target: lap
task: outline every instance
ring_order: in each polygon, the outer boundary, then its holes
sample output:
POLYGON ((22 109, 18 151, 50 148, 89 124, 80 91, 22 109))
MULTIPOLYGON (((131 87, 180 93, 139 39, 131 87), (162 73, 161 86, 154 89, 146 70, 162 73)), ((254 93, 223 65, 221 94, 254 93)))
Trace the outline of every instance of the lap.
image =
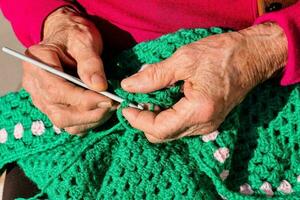
POLYGON ((11 165, 8 165, 4 186, 3 196, 3 200, 12 200, 18 198, 29 198, 37 194, 38 190, 38 189, 35 184, 26 177, 24 173, 19 167, 14 164, 9 164, 11 165))

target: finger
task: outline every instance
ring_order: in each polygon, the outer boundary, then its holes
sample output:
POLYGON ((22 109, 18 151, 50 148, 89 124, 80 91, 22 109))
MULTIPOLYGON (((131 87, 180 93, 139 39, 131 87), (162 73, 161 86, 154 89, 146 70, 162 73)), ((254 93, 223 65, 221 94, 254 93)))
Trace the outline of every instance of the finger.
POLYGON ((65 128, 65 130, 71 134, 76 134, 81 135, 85 134, 88 130, 93 129, 102 125, 103 124, 112 116, 113 112, 108 112, 101 120, 95 123, 92 123, 86 124, 75 126, 65 128))
POLYGON ((195 125, 190 127, 185 131, 181 134, 179 138, 187 136, 189 136, 204 135, 209 134, 215 131, 216 131, 218 126, 213 122, 207 122, 209 123, 199 124, 195 125))
MULTIPOLYGON (((25 52, 26 55, 31 57, 44 63, 58 70, 62 71, 62 66, 58 55, 55 48, 51 46, 38 45, 34 45, 34 46, 29 47, 25 52)), ((38 69, 39 69, 38 67, 30 63, 24 62, 24 67, 32 67, 38 69)))
POLYGON ((86 133, 89 129, 92 129, 97 127, 100 126, 100 123, 97 122, 97 123, 86 124, 78 126, 75 126, 64 128, 68 133, 73 134, 82 135, 86 133))
POLYGON ((53 124, 60 128, 64 128, 74 126, 85 124, 95 123, 101 121, 101 119, 105 117, 105 116, 109 110, 107 109, 100 109, 100 108, 93 110, 80 112, 76 107, 72 107, 72 106, 68 107, 63 105, 49 105, 47 108, 46 113, 48 117, 49 117, 53 124))
POLYGON ((99 91, 103 91, 107 89, 107 83, 103 65, 103 63, 96 49, 91 46, 87 46, 87 47, 79 50, 81 51, 71 49, 70 52, 71 56, 76 60, 77 64, 77 71, 80 78, 80 79, 90 87, 95 90, 99 91))
POLYGON ((152 143, 159 143, 168 142, 174 140, 173 138, 169 139, 161 139, 154 136, 150 134, 146 133, 144 133, 148 141, 152 143))
POLYGON ((98 108, 109 108, 113 106, 113 101, 107 97, 106 97, 95 92, 78 87, 73 84, 47 72, 43 70, 37 69, 37 76, 39 76, 38 81, 36 79, 34 82, 29 80, 24 80, 23 84, 26 89, 33 92, 32 96, 37 98, 43 99, 54 104, 58 103, 59 104, 74 105, 78 106, 84 110, 90 110, 98 108))
POLYGON ((77 106, 78 107, 80 111, 86 110, 90 110, 98 108, 111 108, 114 104, 112 100, 107 97, 106 97, 95 92, 78 87, 73 84, 66 81, 63 81, 58 83, 54 85, 48 86, 48 90, 43 90, 44 96, 46 98, 54 104, 64 104, 68 105, 77 106))
POLYGON ((193 114, 194 107, 186 98, 182 98, 179 102, 174 105, 173 108, 163 111, 157 114, 149 111, 141 111, 136 109, 130 108, 123 109, 123 115, 133 127, 138 129, 161 140, 164 140, 174 138, 189 127, 192 122, 190 119, 193 114))
POLYGON ((164 139, 158 138, 154 135, 148 133, 144 133, 149 142, 154 143, 160 143, 167 142, 179 139, 185 137, 189 136, 204 135, 213 133, 217 129, 216 127, 218 126, 214 126, 210 123, 206 123, 208 124, 200 124, 189 127, 186 131, 181 132, 180 134, 176 136, 174 135, 172 138, 168 139, 164 139))
POLYGON ((176 69, 174 66, 174 61, 172 57, 161 62, 149 65, 145 65, 147 66, 142 70, 135 74, 123 80, 122 79, 121 85, 124 90, 131 92, 137 92, 146 93, 166 87, 169 85, 173 84, 178 80, 175 75, 175 71, 176 69))
POLYGON ((148 141, 152 143, 162 143, 164 140, 157 138, 154 136, 150 134, 145 133, 145 135, 148 141))
POLYGON ((48 48, 53 49, 53 52, 54 50, 63 64, 64 62, 64 69, 69 68, 72 66, 76 66, 76 61, 65 51, 66 47, 64 45, 49 43, 44 43, 43 41, 39 43, 40 46, 44 48, 48 48))
MULTIPOLYGON (((112 100, 102 95, 100 95, 92 91, 86 90, 82 88, 76 86, 54 75, 43 70, 40 70, 40 75, 42 80, 48 81, 47 87, 42 89, 44 93, 44 97, 46 97, 48 101, 55 103, 69 104, 74 105, 80 105, 84 109, 88 110, 90 109, 94 109, 98 107, 103 108, 107 108, 112 106, 112 100)), ((40 45, 38 46, 34 46, 29 49, 28 53, 32 56, 38 55, 39 59, 53 67, 57 69, 62 70, 60 60, 58 54, 62 52, 56 46, 52 45, 40 45)))

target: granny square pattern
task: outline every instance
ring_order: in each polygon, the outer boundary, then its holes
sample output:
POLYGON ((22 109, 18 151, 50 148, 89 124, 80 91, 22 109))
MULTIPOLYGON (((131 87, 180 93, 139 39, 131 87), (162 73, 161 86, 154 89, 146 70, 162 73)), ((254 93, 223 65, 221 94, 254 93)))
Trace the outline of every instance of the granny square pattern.
POLYGON ((270 196, 276 199, 300 199, 300 84, 281 88, 276 80, 270 80, 253 89, 243 102, 232 111, 217 131, 205 136, 195 136, 161 144, 150 144, 142 132, 131 127, 121 114, 121 110, 130 103, 149 103, 165 109, 176 103, 182 95, 180 91, 181 82, 169 88, 146 94, 134 94, 126 92, 120 88, 120 80, 138 71, 143 64, 158 62, 171 56, 177 48, 211 35, 229 31, 224 29, 214 27, 207 29, 185 29, 139 44, 107 62, 110 90, 114 92, 126 100, 111 119, 101 127, 90 131, 83 137, 73 136, 54 126, 48 118, 33 105, 29 94, 23 88, 18 92, 8 94, 0 98, 0 169, 4 170, 7 163, 16 162, 30 179, 39 187, 40 193, 30 199, 82 199, 86 200, 103 199, 202 199, 206 200, 225 199, 231 200, 240 199, 265 199, 270 196))

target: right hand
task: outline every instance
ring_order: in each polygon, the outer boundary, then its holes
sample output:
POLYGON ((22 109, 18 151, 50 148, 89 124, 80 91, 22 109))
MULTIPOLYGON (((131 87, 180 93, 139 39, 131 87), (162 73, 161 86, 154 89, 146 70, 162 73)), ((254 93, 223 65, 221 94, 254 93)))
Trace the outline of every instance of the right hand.
MULTIPOLYGON (((78 74, 81 80, 90 87, 98 91, 103 91, 107 89, 107 83, 102 61, 100 57, 103 45, 100 34, 93 23, 66 7, 63 7, 50 14, 45 21, 43 33, 43 39, 41 43, 30 47, 26 52, 26 54, 47 64, 58 70, 63 71, 63 66, 71 66, 78 74)), ((63 79, 38 68, 30 63, 24 62, 23 67, 24 71, 22 85, 30 94, 34 105, 47 115, 54 125, 67 131, 72 134, 84 133, 88 129, 98 126, 108 119, 115 107, 112 100, 95 92, 78 87, 71 83, 63 79)))

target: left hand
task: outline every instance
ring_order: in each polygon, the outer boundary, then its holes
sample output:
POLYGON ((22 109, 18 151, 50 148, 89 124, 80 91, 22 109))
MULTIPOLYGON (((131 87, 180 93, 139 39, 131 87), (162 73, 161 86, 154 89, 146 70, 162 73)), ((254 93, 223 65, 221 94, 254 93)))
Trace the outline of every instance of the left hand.
POLYGON ((149 65, 147 68, 128 78, 124 79, 121 84, 124 89, 130 92, 135 92, 148 93, 171 85, 180 80, 184 80, 183 89, 184 97, 171 108, 157 113, 129 108, 123 109, 123 114, 130 124, 134 127, 143 131, 148 140, 155 143, 167 141, 187 136, 207 134, 217 129, 231 110, 243 100, 248 92, 256 85, 270 78, 273 74, 284 66, 287 60, 287 42, 283 31, 278 25, 271 23, 267 23, 254 26, 240 31, 221 34, 208 37, 201 40, 184 46, 180 48, 169 58, 161 62, 149 65))

